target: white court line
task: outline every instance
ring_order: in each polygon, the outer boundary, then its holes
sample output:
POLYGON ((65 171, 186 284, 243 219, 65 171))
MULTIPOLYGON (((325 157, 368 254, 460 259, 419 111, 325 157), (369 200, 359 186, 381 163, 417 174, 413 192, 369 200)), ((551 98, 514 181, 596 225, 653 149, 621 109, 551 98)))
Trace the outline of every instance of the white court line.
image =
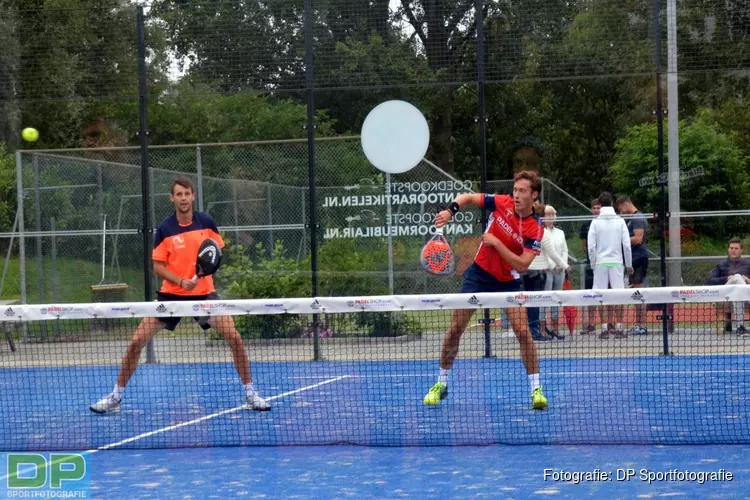
MULTIPOLYGON (((148 432, 114 443, 102 446, 94 450, 89 450, 89 453, 92 453, 113 448, 148 437, 180 428, 205 421, 224 415, 236 412, 247 408, 247 404, 237 407, 225 410, 189 421, 148 432)), ((347 378, 347 374, 339 377, 326 380, 322 382, 290 391, 266 398, 269 401, 277 399, 301 392, 335 382, 347 378)))
MULTIPOLYGON (((114 443, 102 446, 96 449, 83 451, 80 455, 89 455, 101 451, 113 448, 148 437, 173 430, 205 421, 227 414, 239 411, 247 408, 247 404, 237 407, 225 410, 189 421, 148 432, 114 443)), ((350 377, 347 375, 336 377, 311 385, 307 386, 266 398, 267 401, 278 399, 338 381, 350 377)), ((0 482, 4 481, 13 474, 7 474, 0 477, 0 482)))

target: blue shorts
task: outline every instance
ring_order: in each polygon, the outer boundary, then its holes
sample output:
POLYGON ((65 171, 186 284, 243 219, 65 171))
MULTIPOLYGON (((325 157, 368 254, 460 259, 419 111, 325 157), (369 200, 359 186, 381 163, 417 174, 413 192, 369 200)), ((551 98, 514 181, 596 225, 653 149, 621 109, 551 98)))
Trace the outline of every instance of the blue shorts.
POLYGON ((480 267, 474 262, 466 271, 463 275, 463 283, 459 293, 475 293, 498 292, 518 292, 522 291, 522 282, 520 279, 504 282, 499 281, 492 275, 480 267))

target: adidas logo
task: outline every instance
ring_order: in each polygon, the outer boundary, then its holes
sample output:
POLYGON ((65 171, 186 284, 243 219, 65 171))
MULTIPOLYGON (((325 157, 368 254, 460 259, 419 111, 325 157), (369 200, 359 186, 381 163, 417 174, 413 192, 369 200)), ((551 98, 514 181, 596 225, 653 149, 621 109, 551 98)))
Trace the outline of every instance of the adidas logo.
POLYGON ((161 313, 162 312, 166 312, 167 310, 167 309, 164 304, 159 304, 161 305, 157 306, 156 311, 161 313))
POLYGON ((638 291, 635 291, 631 296, 632 299, 635 300, 641 301, 645 299, 644 298, 642 294, 638 291))
POLYGON ((479 299, 474 295, 467 300, 468 304, 473 305, 478 305, 479 303, 479 299))
POLYGON ((14 316, 15 313, 14 313, 13 309, 9 307, 5 311, 5 316, 14 316))
POLYGON ((321 306, 318 300, 314 300, 314 302, 310 304, 310 308, 315 310, 320 309, 321 306))

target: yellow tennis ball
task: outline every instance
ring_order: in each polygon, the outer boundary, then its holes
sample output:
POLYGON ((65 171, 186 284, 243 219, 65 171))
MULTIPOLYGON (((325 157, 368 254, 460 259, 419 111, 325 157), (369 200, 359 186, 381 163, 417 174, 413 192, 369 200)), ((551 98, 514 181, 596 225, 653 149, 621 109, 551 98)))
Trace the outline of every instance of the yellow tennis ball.
POLYGON ((31 127, 26 127, 28 128, 24 128, 22 132, 22 136, 25 141, 32 142, 36 141, 39 137, 39 133, 36 129, 31 127))

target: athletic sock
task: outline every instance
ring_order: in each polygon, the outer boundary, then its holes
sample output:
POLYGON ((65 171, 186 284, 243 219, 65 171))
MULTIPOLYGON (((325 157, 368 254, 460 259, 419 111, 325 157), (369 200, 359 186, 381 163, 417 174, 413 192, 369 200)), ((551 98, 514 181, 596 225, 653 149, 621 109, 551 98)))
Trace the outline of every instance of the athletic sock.
POLYGON ((249 397, 257 393, 256 392, 254 388, 252 381, 251 383, 245 384, 244 383, 244 387, 246 392, 246 396, 249 397))
POLYGON ((529 374, 528 377, 532 393, 535 390, 540 387, 540 378, 539 373, 534 373, 536 374, 529 374))
POLYGON ((125 391, 125 387, 120 387, 120 386, 116 384, 114 388, 112 393, 113 397, 114 397, 119 400, 122 399, 122 395, 125 391))
POLYGON ((616 329, 618 330, 622 330, 623 328, 623 327, 621 323, 617 323, 616 325, 616 329))
POLYGON ((448 378, 450 371, 450 369, 445 369, 441 368, 440 371, 438 379, 438 383, 441 383, 446 385, 447 387, 448 382, 448 378))
POLYGON ((608 324, 604 323, 606 324, 602 324, 602 332, 606 332, 608 329, 608 324))

